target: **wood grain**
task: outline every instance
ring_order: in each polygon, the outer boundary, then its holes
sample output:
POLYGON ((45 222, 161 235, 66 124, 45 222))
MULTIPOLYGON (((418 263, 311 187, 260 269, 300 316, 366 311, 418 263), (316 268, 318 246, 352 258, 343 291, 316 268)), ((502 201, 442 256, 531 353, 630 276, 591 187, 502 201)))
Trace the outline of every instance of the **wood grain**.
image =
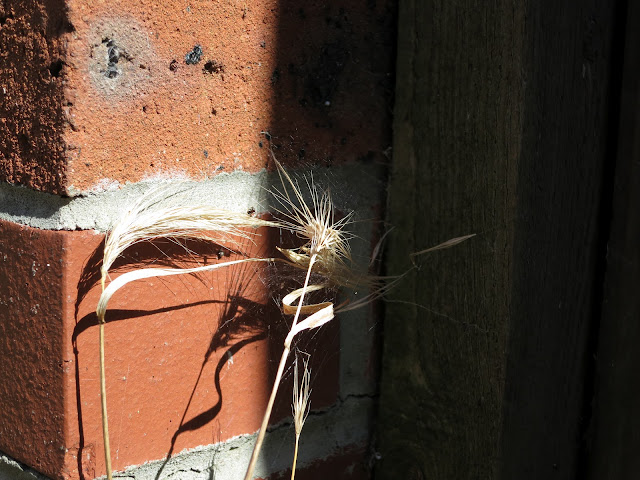
POLYGON ((473 233, 479 235, 452 249, 430 253, 388 301, 385 320, 383 366, 378 437, 382 459, 376 471, 378 479, 503 479, 575 478, 579 453, 589 337, 594 321, 594 296, 598 296, 597 279, 602 243, 598 235, 603 174, 607 154, 609 71, 614 6, 585 1, 566 6, 551 2, 404 1, 400 2, 393 173, 390 187, 389 220, 398 227, 390 243, 387 259, 388 274, 401 274, 412 266, 407 256, 453 237, 473 233))

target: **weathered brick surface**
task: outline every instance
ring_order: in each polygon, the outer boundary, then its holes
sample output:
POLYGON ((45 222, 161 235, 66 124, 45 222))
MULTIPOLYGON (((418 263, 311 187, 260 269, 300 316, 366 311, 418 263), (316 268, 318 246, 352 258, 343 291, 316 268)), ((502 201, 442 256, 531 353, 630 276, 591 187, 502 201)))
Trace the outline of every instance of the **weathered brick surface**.
POLYGON ((0 3, 0 179, 31 186, 36 189, 59 193, 65 190, 68 158, 67 143, 64 137, 68 127, 63 110, 66 104, 62 74, 67 53, 69 36, 73 28, 68 18, 64 1, 19 0, 0 3))
POLYGON ((116 0, 109 2, 35 0, 7 0, 0 11, 0 179, 55 193, 72 193, 98 188, 105 188, 151 176, 185 174, 199 178, 237 169, 255 171, 268 165, 270 143, 281 160, 331 163, 364 158, 379 161, 390 144, 390 103, 392 84, 394 28, 393 2, 359 2, 274 0, 184 3, 116 0))
POLYGON ((64 447, 65 414, 63 388, 65 377, 72 368, 63 354, 65 332, 63 314, 65 266, 63 260, 64 239, 57 233, 26 228, 0 221, 0 450, 18 459, 28 460, 29 465, 42 472, 53 472, 63 463, 64 447))
MULTIPOLYGON (((114 295, 107 313, 106 337, 107 383, 112 454, 115 470, 202 445, 223 441, 235 435, 254 432, 259 427, 287 327, 272 298, 263 269, 251 266, 226 269, 196 277, 176 277, 132 283, 114 295)), ((2 222, 0 232, 4 264, 14 267, 0 269, 0 359, 0 450, 55 479, 93 478, 104 473, 98 374, 98 330, 94 311, 99 294, 98 265, 102 236, 87 232, 47 232, 2 222)), ((298 344, 304 349, 307 341, 322 354, 314 356, 314 408, 326 407, 336 401, 338 385, 338 323, 334 323, 298 344)), ((163 262, 157 247, 169 254, 181 252, 173 244, 166 243, 132 249, 114 270, 117 275, 125 263, 163 262)), ((274 423, 290 414, 291 383, 284 382, 274 423)), ((248 252, 263 254, 271 250, 265 244, 247 247, 248 252)), ((208 262, 218 262, 219 248, 205 250, 208 262)), ((263 232, 262 241, 268 241, 268 232, 263 232)))

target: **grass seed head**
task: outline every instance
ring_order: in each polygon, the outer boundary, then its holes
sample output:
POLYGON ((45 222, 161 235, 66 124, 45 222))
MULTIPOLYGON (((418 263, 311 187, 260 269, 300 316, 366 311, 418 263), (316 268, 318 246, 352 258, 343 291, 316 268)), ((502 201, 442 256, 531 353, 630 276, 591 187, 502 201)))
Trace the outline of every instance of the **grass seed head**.
POLYGON ((276 160, 277 165, 282 184, 282 192, 276 189, 272 192, 282 207, 278 212, 285 218, 280 220, 281 225, 306 241, 300 248, 293 250, 279 249, 296 266, 307 269, 312 257, 317 265, 317 270, 328 277, 343 276, 348 269, 351 262, 351 253, 349 243, 353 235, 344 228, 351 222, 352 213, 336 220, 334 205, 332 201, 330 191, 320 191, 315 184, 312 177, 307 182, 312 201, 310 206, 306 203, 299 186, 276 160))
POLYGON ((293 395, 292 410, 296 435, 299 436, 303 427, 309 412, 310 406, 309 400, 311 392, 310 387, 310 370, 308 366, 309 359, 308 355, 303 361, 303 371, 302 378, 299 380, 298 365, 298 358, 296 357, 294 364, 294 378, 293 395))
POLYGON ((175 183, 153 187, 140 197, 122 217, 116 222, 106 238, 101 272, 103 283, 112 264, 128 247, 145 240, 162 238, 179 239, 204 239, 220 243, 237 245, 239 239, 249 238, 253 234, 242 229, 247 227, 276 226, 273 222, 266 221, 246 214, 233 212, 203 204, 189 205, 182 202, 175 204, 167 202, 172 196, 188 193, 189 185, 175 191, 175 183))

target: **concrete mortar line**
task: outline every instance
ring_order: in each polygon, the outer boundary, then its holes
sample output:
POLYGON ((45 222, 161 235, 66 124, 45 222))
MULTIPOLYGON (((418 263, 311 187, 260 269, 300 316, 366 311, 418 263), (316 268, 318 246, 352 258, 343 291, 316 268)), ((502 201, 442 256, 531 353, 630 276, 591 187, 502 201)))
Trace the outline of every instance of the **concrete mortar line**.
MULTIPOLYGON (((176 195, 173 201, 192 202, 195 197, 199 202, 238 212, 245 212, 252 208, 261 213, 278 207, 278 203, 267 191, 281 186, 277 173, 262 171, 255 174, 238 171, 220 174, 210 179, 199 181, 181 179, 169 180, 163 178, 147 180, 123 186, 118 189, 69 197, 64 197, 35 191, 25 187, 0 182, 0 219, 47 230, 94 230, 98 232, 106 232, 115 220, 138 196, 151 187, 160 183, 167 184, 169 189, 181 190, 188 189, 188 196, 182 194, 176 195)), ((363 209, 380 204, 385 187, 383 167, 375 164, 360 164, 356 163, 329 168, 309 168, 290 171, 298 178, 302 175, 312 179, 321 189, 330 188, 336 208, 346 211, 363 209)), ((308 191, 303 179, 299 181, 303 194, 308 191)), ((364 218, 371 218, 369 210, 364 218)))
MULTIPOLYGON (((366 445, 370 436, 374 399, 367 397, 348 397, 336 405, 309 415, 301 436, 298 468, 310 467, 316 462, 338 454, 348 448, 366 445)), ((171 458, 164 467, 160 480, 166 480, 178 474, 181 480, 236 480, 243 477, 250 458, 256 434, 236 436, 224 442, 182 451, 171 458)), ((263 478, 289 468, 292 460, 294 435, 293 427, 290 421, 285 421, 271 427, 266 438, 256 475, 263 478)), ((0 480, 49 480, 48 478, 0 453, 0 480)), ((125 471, 114 474, 114 478, 131 478, 137 480, 154 480, 165 460, 154 460, 138 466, 130 466, 125 471)))
POLYGON ((49 480, 48 478, 36 471, 4 454, 0 453, 0 480, 49 480))

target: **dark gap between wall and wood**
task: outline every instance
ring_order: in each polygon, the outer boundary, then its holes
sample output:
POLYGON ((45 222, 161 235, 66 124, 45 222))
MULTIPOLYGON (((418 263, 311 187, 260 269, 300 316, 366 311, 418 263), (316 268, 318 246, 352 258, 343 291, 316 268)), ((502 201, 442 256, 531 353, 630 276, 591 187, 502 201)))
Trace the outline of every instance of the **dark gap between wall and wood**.
POLYGON ((637 2, 628 2, 627 8, 625 49, 620 54, 624 56, 617 142, 617 158, 612 199, 612 218, 606 259, 607 263, 595 375, 595 390, 590 450, 586 456, 587 466, 585 479, 636 479, 640 470, 638 451, 640 445, 640 362, 640 297, 638 293, 640 285, 640 218, 637 213, 640 200, 640 72, 638 60, 640 53, 640 36, 636 28, 640 20, 640 9, 637 2))
POLYGON ((593 439, 595 398, 597 393, 597 378, 598 346, 602 319, 605 283, 608 266, 607 254, 608 246, 612 238, 612 221, 614 212, 615 196, 614 182, 619 148, 618 142, 620 131, 623 71, 627 37, 627 22, 628 2, 624 0, 616 3, 614 7, 614 18, 612 28, 612 38, 610 50, 611 66, 609 73, 609 97, 608 128, 605 139, 606 151, 602 180, 602 199, 598 215, 598 233, 597 246, 598 256, 593 280, 592 319, 587 341, 587 347, 584 361, 586 365, 584 395, 582 409, 577 468, 577 479, 588 478, 590 457, 593 447, 593 439))

